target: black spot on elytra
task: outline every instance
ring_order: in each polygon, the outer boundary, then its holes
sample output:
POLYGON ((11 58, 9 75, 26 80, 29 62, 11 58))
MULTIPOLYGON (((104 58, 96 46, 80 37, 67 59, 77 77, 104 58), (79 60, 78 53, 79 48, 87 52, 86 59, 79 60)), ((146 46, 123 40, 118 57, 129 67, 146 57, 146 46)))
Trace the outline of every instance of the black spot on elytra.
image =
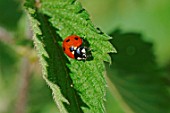
POLYGON ((65 51, 65 47, 63 47, 64 52, 65 51))
POLYGON ((70 40, 71 39, 67 39, 66 42, 69 42, 70 40))
POLYGON ((78 37, 73 38, 76 40, 78 40, 78 37))

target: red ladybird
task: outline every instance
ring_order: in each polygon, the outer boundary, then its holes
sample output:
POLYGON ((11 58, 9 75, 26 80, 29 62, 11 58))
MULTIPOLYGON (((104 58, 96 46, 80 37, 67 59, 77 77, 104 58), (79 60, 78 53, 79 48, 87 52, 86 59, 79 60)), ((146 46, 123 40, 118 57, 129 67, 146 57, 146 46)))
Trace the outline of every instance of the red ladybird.
POLYGON ((71 36, 66 37, 63 42, 62 46, 65 53, 65 54, 71 58, 79 60, 85 60, 87 58, 86 53, 86 49, 83 45, 82 47, 83 41, 79 36, 75 35, 71 35, 71 36))

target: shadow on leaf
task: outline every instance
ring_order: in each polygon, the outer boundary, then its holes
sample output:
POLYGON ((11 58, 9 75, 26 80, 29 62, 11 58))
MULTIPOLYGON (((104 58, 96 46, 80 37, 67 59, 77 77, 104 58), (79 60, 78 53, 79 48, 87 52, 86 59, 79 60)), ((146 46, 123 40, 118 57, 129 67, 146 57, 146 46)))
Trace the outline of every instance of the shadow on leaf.
POLYGON ((152 46, 153 44, 149 42, 144 41, 141 34, 132 32, 130 33, 122 33, 119 29, 111 34, 112 37, 114 37, 111 41, 111 43, 115 46, 117 50, 117 54, 111 54, 112 61, 113 63, 112 65, 106 64, 106 66, 107 74, 110 79, 112 83, 116 88, 120 95, 128 106, 135 112, 140 113, 166 113, 170 110, 170 106, 168 104, 170 100, 170 96, 168 92, 167 91, 166 86, 162 80, 162 74, 158 67, 158 66, 155 61, 155 57, 153 53, 152 46))

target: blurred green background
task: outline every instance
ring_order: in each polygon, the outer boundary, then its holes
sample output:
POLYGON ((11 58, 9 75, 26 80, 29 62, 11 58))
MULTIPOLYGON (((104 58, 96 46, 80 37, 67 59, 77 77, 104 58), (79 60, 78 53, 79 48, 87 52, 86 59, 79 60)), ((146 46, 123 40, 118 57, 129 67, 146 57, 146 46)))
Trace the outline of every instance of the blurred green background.
MULTIPOLYGON (((88 11, 94 24, 113 38, 111 42, 117 49, 118 53, 113 55, 111 53, 112 61, 112 65, 106 64, 108 88, 106 98, 106 109, 107 113, 170 113, 170 87, 169 89, 170 81, 170 4, 170 0, 79 0, 84 8, 88 11)), ((32 32, 30 29, 30 24, 28 16, 22 7, 23 1, 21 0, 0 0, 0 113, 57 113, 58 111, 52 97, 51 91, 45 83, 41 75, 41 68, 38 62, 38 59, 32 41, 32 32)))

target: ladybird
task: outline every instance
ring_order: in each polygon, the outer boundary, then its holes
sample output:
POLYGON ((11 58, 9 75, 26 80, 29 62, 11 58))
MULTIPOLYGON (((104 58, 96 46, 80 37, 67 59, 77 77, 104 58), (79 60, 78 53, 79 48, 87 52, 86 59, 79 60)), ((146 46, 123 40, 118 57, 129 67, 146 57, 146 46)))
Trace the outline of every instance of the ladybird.
POLYGON ((87 56, 86 53, 87 49, 84 45, 83 47, 83 39, 76 35, 73 35, 66 37, 64 40, 62 45, 64 53, 69 57, 73 59, 82 60, 86 60, 87 56))

